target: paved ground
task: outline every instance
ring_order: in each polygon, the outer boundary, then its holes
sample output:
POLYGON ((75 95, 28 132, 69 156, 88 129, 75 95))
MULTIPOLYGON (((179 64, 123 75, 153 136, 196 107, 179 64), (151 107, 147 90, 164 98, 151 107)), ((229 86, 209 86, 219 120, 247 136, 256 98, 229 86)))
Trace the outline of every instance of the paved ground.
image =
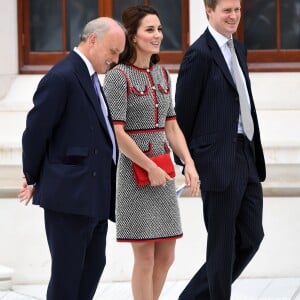
MULTIPOLYGON (((234 285, 231 300, 300 300, 300 278, 267 278, 263 279, 238 279, 234 285)), ((3 300, 45 300, 46 285, 17 285, 10 291, 0 291, 0 299, 3 300)), ((132 300, 131 291, 129 282, 114 282, 112 283, 101 283, 94 299, 97 300, 132 300)), ((167 282, 165 286, 160 300, 177 300, 180 292, 186 284, 186 281, 178 281, 174 282, 167 282)))

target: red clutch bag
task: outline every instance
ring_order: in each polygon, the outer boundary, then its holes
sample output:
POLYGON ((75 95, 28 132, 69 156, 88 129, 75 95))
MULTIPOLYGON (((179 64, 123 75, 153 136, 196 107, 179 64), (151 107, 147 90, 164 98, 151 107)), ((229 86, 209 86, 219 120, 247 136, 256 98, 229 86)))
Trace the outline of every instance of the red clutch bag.
MULTIPOLYGON (((169 153, 166 153, 161 155, 150 157, 150 159, 154 162, 167 173, 170 177, 174 178, 176 174, 175 171, 174 165, 172 161, 169 153)), ((132 165, 134 177, 136 182, 138 186, 142 186, 149 185, 150 183, 147 171, 138 165, 134 163, 132 165)))

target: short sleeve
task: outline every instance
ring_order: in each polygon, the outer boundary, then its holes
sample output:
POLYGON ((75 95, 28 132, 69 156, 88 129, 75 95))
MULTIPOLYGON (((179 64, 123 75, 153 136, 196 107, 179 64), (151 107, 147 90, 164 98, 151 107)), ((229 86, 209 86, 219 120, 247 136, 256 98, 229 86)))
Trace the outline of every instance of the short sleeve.
POLYGON ((127 100, 128 92, 127 81, 124 73, 117 69, 112 69, 106 73, 104 80, 103 88, 104 90, 105 96, 107 100, 111 114, 113 122, 116 123, 120 122, 121 123, 126 123, 127 100))
POLYGON ((167 120, 169 120, 176 119, 176 115, 173 102, 172 95, 171 90, 172 92, 171 85, 171 80, 169 72, 164 68, 162 68, 162 71, 164 75, 168 88, 169 92, 169 108, 167 114, 167 120))

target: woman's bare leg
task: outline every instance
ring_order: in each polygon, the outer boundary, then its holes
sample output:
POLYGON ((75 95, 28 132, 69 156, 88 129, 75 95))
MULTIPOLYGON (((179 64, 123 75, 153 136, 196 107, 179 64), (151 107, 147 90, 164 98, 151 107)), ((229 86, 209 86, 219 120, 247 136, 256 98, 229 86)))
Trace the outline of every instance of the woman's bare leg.
POLYGON ((153 272, 153 300, 158 300, 164 285, 167 275, 168 272, 174 260, 175 254, 175 247, 176 241, 174 240, 171 240, 167 241, 159 242, 155 243, 154 267, 153 272))
POLYGON ((132 289, 134 300, 153 300, 153 284, 152 280, 153 276, 154 256, 155 243, 149 242, 135 242, 137 243, 132 243, 132 245, 134 256, 134 264, 132 276, 132 289))

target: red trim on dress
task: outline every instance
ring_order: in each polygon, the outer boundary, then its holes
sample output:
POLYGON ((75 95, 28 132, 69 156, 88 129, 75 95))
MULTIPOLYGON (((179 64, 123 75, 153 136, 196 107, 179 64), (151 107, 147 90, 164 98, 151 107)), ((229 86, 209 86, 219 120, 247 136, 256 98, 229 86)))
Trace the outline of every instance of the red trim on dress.
POLYGON ((170 94, 170 89, 168 86, 165 90, 160 84, 156 85, 158 86, 158 88, 162 94, 170 94))
POLYGON ((165 128, 156 128, 152 129, 148 129, 134 130, 126 130, 126 133, 130 135, 131 134, 141 134, 154 132, 158 132, 165 131, 165 128))
POLYGON ((164 77, 167 84, 168 87, 169 85, 169 78, 166 70, 163 66, 162 68, 164 77))
POLYGON ((128 77, 126 73, 123 69, 117 67, 117 68, 114 69, 117 70, 121 72, 124 76, 126 80, 127 84, 127 97, 130 93, 130 82, 128 77))
POLYGON ((170 116, 165 118, 167 119, 165 120, 169 120, 167 121, 172 120, 176 120, 176 116, 170 116))
POLYGON ((154 65, 153 65, 148 68, 141 68, 136 66, 132 64, 129 64, 129 66, 131 66, 133 68, 142 72, 148 72, 153 70, 154 65))
POLYGON ((156 91, 156 87, 151 74, 149 70, 147 73, 147 75, 151 85, 152 95, 153 93, 154 107, 155 107, 154 110, 154 118, 155 126, 157 125, 158 127, 158 103, 156 91))
POLYGON ((127 123, 124 121, 118 120, 114 120, 113 123, 115 125, 124 125, 127 123))
POLYGON ((183 234, 180 235, 172 237, 159 238, 147 239, 142 240, 140 239, 116 239, 118 243, 119 242, 134 242, 138 243, 145 242, 157 242, 162 241, 173 240, 178 239, 183 237, 183 234))
POLYGON ((131 91, 135 94, 139 96, 143 96, 148 95, 149 91, 149 87, 147 86, 145 86, 145 90, 144 91, 140 91, 138 90, 134 87, 131 88, 131 91))

